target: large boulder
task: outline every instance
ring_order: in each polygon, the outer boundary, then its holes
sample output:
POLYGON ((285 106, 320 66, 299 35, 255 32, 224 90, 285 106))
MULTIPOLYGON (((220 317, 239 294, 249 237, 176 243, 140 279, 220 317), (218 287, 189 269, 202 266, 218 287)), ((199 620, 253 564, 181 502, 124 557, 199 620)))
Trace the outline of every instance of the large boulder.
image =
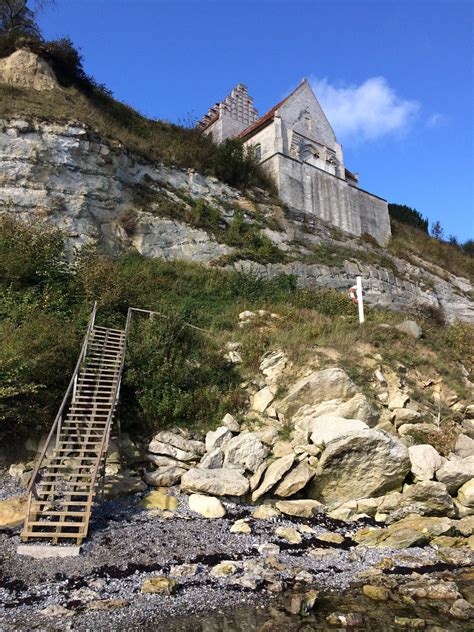
POLYGON ((332 416, 363 421, 369 426, 375 426, 379 416, 377 412, 362 393, 357 393, 348 400, 338 399, 325 401, 315 406, 305 405, 301 407, 293 418, 294 425, 296 430, 306 431, 315 419, 322 416, 332 416))
POLYGON ((181 477, 187 470, 184 468, 173 466, 169 467, 161 467, 152 472, 146 472, 144 475, 144 480, 149 485, 157 487, 167 487, 179 483, 181 477))
POLYGON ((410 469, 410 462, 407 449, 401 442, 385 432, 371 429, 365 429, 348 434, 329 443, 322 455, 316 476, 310 488, 310 496, 322 502, 342 502, 352 499, 378 496, 400 487, 410 469))
POLYGON ((408 447, 409 456, 411 464, 411 470, 416 479, 420 481, 425 481, 432 480, 437 469, 441 467, 445 460, 436 450, 434 447, 428 444, 422 444, 408 447))
POLYGON ((239 434, 231 439, 223 446, 224 458, 224 467, 236 467, 255 472, 268 454, 268 449, 262 443, 255 433, 249 432, 239 434))
POLYGON ((265 472, 263 480, 257 489, 252 494, 252 501, 255 502, 264 494, 271 489, 274 485, 280 481, 283 476, 292 466, 295 458, 294 453, 280 458, 279 458, 269 465, 265 472))
POLYGON ((286 475, 275 490, 274 495, 285 498, 295 494, 306 486, 313 477, 316 470, 309 466, 306 460, 303 460, 293 469, 286 475))
POLYGON ((324 511, 324 505, 315 500, 307 499, 300 499, 298 500, 282 500, 275 503, 276 508, 282 513, 287 515, 306 518, 310 518, 316 514, 324 511))
POLYGON ((313 420, 309 426, 310 436, 312 443, 319 446, 323 446, 333 441, 350 433, 368 429, 368 425, 362 421, 355 419, 346 419, 341 417, 329 415, 324 415, 313 420))
POLYGON ((294 415, 303 405, 316 406, 325 401, 338 399, 345 400, 349 399, 355 395, 357 391, 355 385, 341 368, 329 368, 320 371, 316 371, 298 380, 289 390, 281 405, 282 410, 289 416, 294 415))
POLYGON ((247 493, 249 486, 249 482, 242 473, 235 469, 201 469, 195 468, 184 473, 181 479, 181 489, 186 492, 193 493, 203 493, 220 496, 241 496, 247 493))
POLYGON ((455 458, 445 461, 441 467, 436 470, 436 479, 445 484, 450 494, 455 494, 460 487, 471 478, 474 478, 474 455, 466 458, 455 458))

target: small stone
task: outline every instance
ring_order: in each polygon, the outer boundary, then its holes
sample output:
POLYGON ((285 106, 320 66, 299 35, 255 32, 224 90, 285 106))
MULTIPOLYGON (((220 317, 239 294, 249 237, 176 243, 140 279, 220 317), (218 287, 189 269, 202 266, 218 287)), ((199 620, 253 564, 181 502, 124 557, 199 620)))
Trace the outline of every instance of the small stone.
POLYGON ((456 600, 448 612, 455 618, 461 620, 469 620, 474 618, 474 608, 469 602, 462 598, 456 600))
POLYGON ((396 617, 394 619, 394 624, 399 627, 407 629, 421 629, 425 628, 426 624, 425 620, 420 618, 396 617))
POLYGON ((262 543, 264 544, 257 545, 256 549, 258 550, 261 555, 268 556, 275 556, 279 555, 280 551, 280 547, 278 545, 271 543, 262 543))
POLYGON ((232 432, 236 433, 240 432, 240 426, 236 419, 231 415, 232 414, 227 413, 222 420, 222 425, 227 427, 232 432))
POLYGON ((362 625, 363 621, 362 616, 357 613, 342 613, 334 612, 326 617, 327 624, 345 628, 348 627, 357 627, 362 625))
POLYGON ((179 565, 173 566, 170 569, 170 574, 174 577, 190 577, 194 576, 197 572, 198 568, 198 564, 183 564, 179 565))
POLYGON ((246 310, 238 314, 240 315, 238 316, 240 321, 250 320, 254 318, 255 318, 256 314, 253 312, 249 310, 246 310))
POLYGON ((0 501, 0 527, 6 527, 10 528, 18 526, 24 522, 25 518, 27 504, 27 500, 26 496, 14 496, 0 501))
POLYGON ((277 429, 273 426, 266 426, 261 430, 259 430, 256 434, 262 443, 269 446, 273 446, 278 439, 278 433, 277 429))
POLYGON ((286 475, 276 488, 274 493, 277 496, 286 498, 295 494, 306 486, 309 481, 315 476, 315 470, 309 466, 306 460, 303 460, 286 475))
POLYGON ((227 561, 223 561, 215 566, 211 569, 210 574, 215 577, 226 577, 235 574, 237 571, 237 566, 233 562, 227 561))
POLYGON ((300 544, 302 540, 302 537, 299 532, 295 529, 291 527, 280 527, 276 529, 275 534, 278 537, 285 540, 291 544, 300 544))
POLYGON ((330 543, 335 544, 342 544, 345 540, 344 536, 340 534, 331 532, 325 532, 323 533, 317 534, 317 539, 321 541, 330 543))
POLYGON ((260 485, 252 494, 252 501, 254 502, 271 489, 275 484, 279 482, 284 475, 291 467, 294 461, 295 455, 292 453, 280 458, 270 464, 266 470, 262 481, 260 485))
POLYGON ((399 331, 408 335, 416 339, 421 338, 422 334, 422 330, 420 326, 416 322, 412 320, 406 320, 399 324, 395 328, 399 331))
POLYGON ((309 525, 303 524, 301 524, 297 526, 297 530, 301 533, 306 534, 314 534, 315 532, 315 530, 311 527, 309 525))
POLYGON ((176 580, 167 578, 163 576, 158 576, 146 580, 143 582, 141 590, 142 593, 154 593, 167 594, 169 595, 176 591, 177 584, 176 580))
POLYGON ((40 611, 40 614, 47 617, 70 617, 74 615, 75 611, 69 609, 61 605, 57 604, 53 604, 49 606, 40 611))
POLYGON ((212 496, 208 496, 200 494, 193 494, 189 496, 188 502, 190 509, 206 518, 212 519, 215 518, 223 518, 226 514, 226 510, 219 499, 212 496))
POLYGON ((374 601, 387 601, 390 595, 390 591, 384 587, 367 584, 363 586, 363 592, 365 596, 374 601))
POLYGON ((217 469, 222 468, 224 457, 222 450, 218 447, 217 447, 204 455, 201 460, 197 466, 198 468, 207 469, 217 469))
POLYGON ((299 500, 293 500, 277 501, 274 506, 282 513, 287 515, 306 518, 309 518, 324 510, 324 505, 318 501, 306 499, 299 500))
POLYGON ((280 440, 275 442, 272 448, 272 452, 275 457, 281 457, 290 455, 294 452, 292 444, 288 441, 282 441, 280 440))
POLYGON ((94 610, 105 611, 118 609, 127 606, 129 602, 123 599, 105 599, 101 600, 95 600, 87 604, 87 610, 94 610))
POLYGON ((269 505, 261 505, 256 508, 252 515, 253 519, 266 520, 270 520, 281 515, 280 511, 273 507, 269 505))
POLYGON ((251 528, 246 519, 238 519, 230 528, 230 532, 232 533, 245 534, 247 535, 251 533, 251 528))
POLYGON ((403 409, 409 401, 409 396, 401 391, 397 391, 389 400, 388 405, 389 410, 399 409, 403 409))

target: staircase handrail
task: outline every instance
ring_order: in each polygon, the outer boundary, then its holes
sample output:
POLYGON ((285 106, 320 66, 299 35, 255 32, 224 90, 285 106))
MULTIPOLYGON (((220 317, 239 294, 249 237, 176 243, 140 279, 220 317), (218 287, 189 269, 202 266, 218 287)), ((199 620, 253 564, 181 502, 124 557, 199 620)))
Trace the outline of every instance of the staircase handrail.
POLYGON ((85 357, 91 332, 94 326, 97 307, 97 303, 95 301, 81 349, 74 371, 63 399, 50 431, 40 455, 36 460, 36 464, 27 489, 27 494, 31 493, 36 482, 37 476, 51 440, 55 432, 60 430, 60 424, 63 412, 75 383, 77 377, 82 363, 85 357))

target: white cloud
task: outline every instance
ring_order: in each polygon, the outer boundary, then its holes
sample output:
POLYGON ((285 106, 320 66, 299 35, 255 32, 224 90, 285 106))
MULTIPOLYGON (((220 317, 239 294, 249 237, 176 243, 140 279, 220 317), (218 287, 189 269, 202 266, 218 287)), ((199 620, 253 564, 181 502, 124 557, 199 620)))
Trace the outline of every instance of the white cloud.
POLYGON ((420 108, 420 104, 416 101, 411 101, 400 98, 390 86, 383 76, 369 78, 360 85, 342 85, 338 86, 330 84, 327 79, 311 78, 310 82, 314 91, 338 137, 344 139, 368 141, 375 140, 387 135, 406 132, 420 108))
POLYGON ((442 125, 446 122, 446 118, 443 114, 436 112, 431 115, 428 119, 426 123, 427 126, 431 128, 436 127, 442 125))

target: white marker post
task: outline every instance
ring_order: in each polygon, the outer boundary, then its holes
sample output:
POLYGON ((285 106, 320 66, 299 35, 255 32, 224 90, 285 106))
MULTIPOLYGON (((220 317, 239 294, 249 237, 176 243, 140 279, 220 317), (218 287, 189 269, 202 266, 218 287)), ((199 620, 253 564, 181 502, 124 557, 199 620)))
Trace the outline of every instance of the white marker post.
POLYGON ((361 276, 356 276, 356 286, 357 290, 356 291, 358 304, 358 308, 359 320, 360 324, 363 324, 365 320, 364 315, 363 297, 362 282, 361 276))

